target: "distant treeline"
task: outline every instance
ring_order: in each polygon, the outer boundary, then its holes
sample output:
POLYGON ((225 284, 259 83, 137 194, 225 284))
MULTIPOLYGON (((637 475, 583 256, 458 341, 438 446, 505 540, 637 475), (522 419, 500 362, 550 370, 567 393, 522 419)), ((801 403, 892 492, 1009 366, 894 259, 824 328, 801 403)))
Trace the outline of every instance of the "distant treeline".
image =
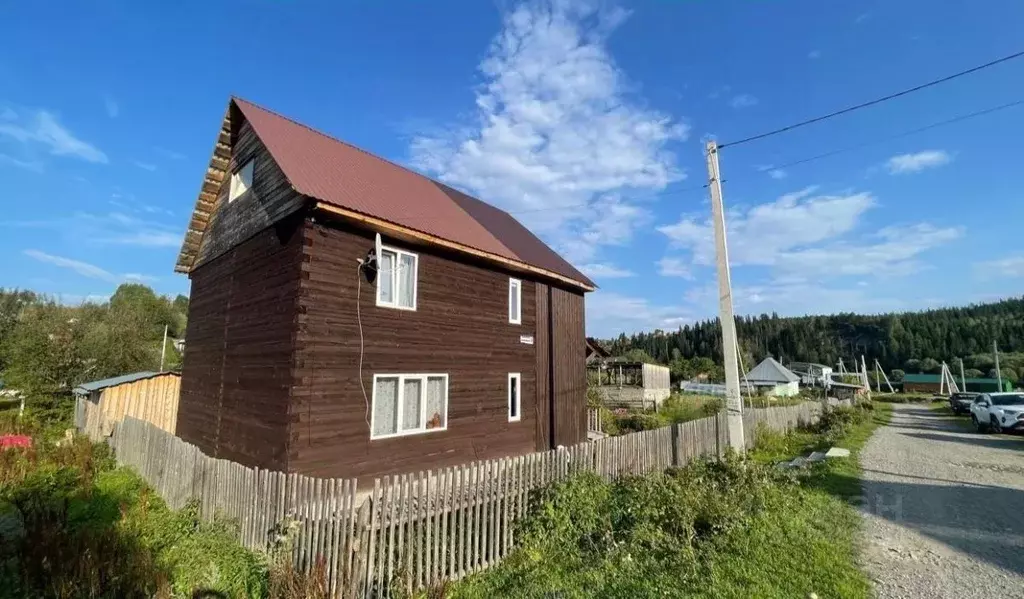
MULTIPOLYGON (((780 317, 776 314, 737 318, 737 333, 744 362, 748 369, 768 355, 785 362, 798 361, 823 363, 834 366, 842 358, 849 369, 863 354, 870 370, 876 358, 885 371, 938 372, 942 360, 959 375, 958 358, 964 358, 967 376, 988 376, 993 367, 992 344, 996 340, 1001 351, 1011 355, 1000 356, 1003 375, 1014 380, 1024 373, 1024 354, 1014 356, 1009 352, 1024 352, 1024 298, 956 308, 876 315, 839 314, 827 316, 780 317)), ((662 364, 706 356, 720 365, 723 353, 720 322, 716 319, 681 327, 678 331, 660 331, 620 336, 604 343, 614 354, 620 355, 632 350, 641 350, 662 364)))
POLYGON ((69 393, 74 386, 88 381, 145 370, 156 370, 160 367, 161 345, 166 324, 169 339, 165 355, 165 369, 180 368, 180 358, 171 341, 184 335, 189 299, 182 295, 172 298, 155 294, 148 286, 137 284, 122 284, 106 303, 87 302, 77 306, 63 305, 49 297, 24 290, 0 290, 0 379, 6 387, 22 391, 32 396, 49 396, 69 393))

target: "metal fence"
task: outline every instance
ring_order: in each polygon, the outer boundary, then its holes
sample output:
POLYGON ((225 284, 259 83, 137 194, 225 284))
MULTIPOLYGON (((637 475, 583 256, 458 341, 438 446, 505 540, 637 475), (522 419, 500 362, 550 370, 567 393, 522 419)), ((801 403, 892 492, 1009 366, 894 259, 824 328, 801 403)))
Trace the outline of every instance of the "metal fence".
MULTIPOLYGON (((355 479, 322 479, 257 469, 204 455, 195 447, 147 422, 128 417, 114 425, 110 441, 119 462, 135 469, 175 509, 197 499, 203 519, 228 518, 237 522, 240 542, 251 549, 265 549, 285 522, 296 523, 293 557, 296 567, 308 572, 318 561, 323 563, 332 597, 382 597, 411 592, 484 570, 500 562, 515 547, 515 522, 525 516, 530 492, 581 472, 591 472, 607 479, 659 471, 705 455, 720 455, 728 445, 724 415, 664 427, 522 456, 475 462, 456 467, 378 478, 367 492, 360 493, 355 479)), ((745 410, 744 417, 749 446, 760 424, 781 432, 817 418, 819 404, 808 403, 796 406, 745 410)))

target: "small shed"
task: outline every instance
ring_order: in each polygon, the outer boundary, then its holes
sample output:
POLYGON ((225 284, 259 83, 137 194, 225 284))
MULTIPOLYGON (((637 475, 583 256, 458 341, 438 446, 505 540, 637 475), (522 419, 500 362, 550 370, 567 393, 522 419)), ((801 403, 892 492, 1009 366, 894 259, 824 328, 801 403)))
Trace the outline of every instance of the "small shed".
POLYGON ((804 362, 791 362, 788 366, 789 370, 800 377, 803 385, 823 387, 832 380, 833 369, 826 365, 816 363, 804 362))
POLYGON ((785 397, 793 396, 799 393, 800 377, 771 357, 767 357, 759 364, 745 375, 745 380, 763 394, 768 396, 785 397))
POLYGON ((592 361, 587 367, 588 385, 598 393, 605 405, 612 406, 641 408, 658 407, 671 395, 670 374, 667 366, 633 361, 619 357, 592 361))
POLYGON ((92 437, 104 437, 110 434, 113 424, 128 416, 149 422, 174 435, 176 426, 181 375, 173 372, 157 372, 145 371, 84 383, 73 389, 76 399, 76 427, 92 437))
POLYGON ((608 358, 611 354, 600 345, 596 339, 589 337, 585 338, 585 360, 588 365, 594 362, 608 358))

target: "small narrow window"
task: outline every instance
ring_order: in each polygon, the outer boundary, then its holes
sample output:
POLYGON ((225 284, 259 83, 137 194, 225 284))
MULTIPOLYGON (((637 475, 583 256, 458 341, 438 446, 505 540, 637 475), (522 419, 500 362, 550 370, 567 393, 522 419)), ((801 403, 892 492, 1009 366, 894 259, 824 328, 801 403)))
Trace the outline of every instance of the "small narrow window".
POLYGON ((382 249, 379 264, 377 295, 377 305, 387 307, 409 310, 416 310, 418 274, 418 256, 412 253, 388 247, 382 249))
POLYGON ((237 171, 231 175, 229 197, 229 202, 237 198, 250 189, 252 185, 254 161, 250 160, 237 171))
POLYGON ((509 373, 508 378, 508 417, 510 422, 520 421, 521 417, 521 377, 520 373, 509 373))
POLYGON ((513 324, 521 324, 521 291, 522 283, 519 279, 509 278, 509 302, 508 306, 509 322, 513 324))
POLYGON ((371 439, 377 439, 429 432, 447 429, 448 374, 388 374, 374 376, 371 425, 371 439))

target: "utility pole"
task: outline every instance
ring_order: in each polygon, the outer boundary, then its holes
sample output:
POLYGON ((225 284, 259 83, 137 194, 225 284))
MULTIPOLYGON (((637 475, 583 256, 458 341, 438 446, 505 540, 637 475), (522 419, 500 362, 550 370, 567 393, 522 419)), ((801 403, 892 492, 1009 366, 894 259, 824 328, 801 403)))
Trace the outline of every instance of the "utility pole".
POLYGON ((745 444, 742 413, 743 405, 739 382, 738 353, 733 308, 724 211, 718 157, 718 145, 713 139, 706 144, 706 155, 713 216, 720 301, 720 316, 723 338, 727 424, 727 428, 730 447, 741 454, 745 451, 745 444))
POLYGON ((164 370, 166 347, 168 331, 168 325, 165 324, 165 328, 163 336, 163 340, 161 349, 160 370, 161 374, 164 370))
POLYGON ((999 363, 999 355, 997 343, 994 339, 993 346, 995 361, 996 376, 998 388, 997 391, 1002 393, 1003 389, 1001 378, 1001 373, 999 363))
POLYGON ((961 381, 962 391, 967 391, 966 383, 965 379, 964 370, 964 366, 962 358, 959 358, 959 362, 961 375, 961 381))

